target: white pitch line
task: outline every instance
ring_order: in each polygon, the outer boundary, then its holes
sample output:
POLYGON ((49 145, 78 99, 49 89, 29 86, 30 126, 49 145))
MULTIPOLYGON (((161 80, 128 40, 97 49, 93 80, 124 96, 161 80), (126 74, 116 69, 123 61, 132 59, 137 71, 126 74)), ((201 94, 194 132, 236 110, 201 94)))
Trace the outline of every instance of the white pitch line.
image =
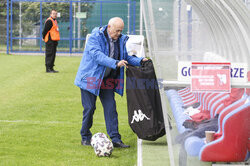
MULTIPOLYGON (((0 123, 21 123, 36 124, 79 124, 77 123, 81 124, 81 121, 75 123, 73 122, 57 121, 40 121, 24 120, 0 120, 0 123)), ((103 123, 101 122, 94 122, 94 126, 95 124, 100 125, 105 125, 104 121, 103 123)), ((119 123, 119 126, 128 125, 128 124, 123 123, 119 123)))
POLYGON ((40 124, 61 124, 59 123, 64 124, 74 124, 72 123, 60 121, 38 121, 24 120, 0 120, 0 123, 25 123, 40 124))
POLYGON ((142 157, 142 140, 138 138, 137 139, 137 166, 143 166, 142 157))

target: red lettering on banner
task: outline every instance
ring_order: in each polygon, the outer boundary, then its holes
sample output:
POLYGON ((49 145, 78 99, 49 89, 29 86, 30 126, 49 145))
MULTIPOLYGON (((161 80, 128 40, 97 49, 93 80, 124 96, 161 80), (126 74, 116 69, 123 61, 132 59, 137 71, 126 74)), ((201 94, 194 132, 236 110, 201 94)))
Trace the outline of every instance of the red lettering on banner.
POLYGON ((224 92, 228 92, 228 94, 231 90, 230 75, 230 64, 226 63, 200 63, 198 64, 192 63, 191 72, 191 77, 192 81, 191 83, 192 91, 205 91, 224 92))

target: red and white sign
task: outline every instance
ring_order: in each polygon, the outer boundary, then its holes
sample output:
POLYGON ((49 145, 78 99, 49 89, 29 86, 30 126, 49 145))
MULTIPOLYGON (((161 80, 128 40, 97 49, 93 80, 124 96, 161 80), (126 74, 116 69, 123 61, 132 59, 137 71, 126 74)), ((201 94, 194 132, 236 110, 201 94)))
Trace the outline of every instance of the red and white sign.
POLYGON ((206 92, 204 91, 212 92, 217 92, 217 93, 221 92, 225 92, 230 93, 231 91, 230 69, 231 64, 229 63, 209 63, 197 62, 193 62, 191 68, 191 89, 192 91, 201 92, 206 92))

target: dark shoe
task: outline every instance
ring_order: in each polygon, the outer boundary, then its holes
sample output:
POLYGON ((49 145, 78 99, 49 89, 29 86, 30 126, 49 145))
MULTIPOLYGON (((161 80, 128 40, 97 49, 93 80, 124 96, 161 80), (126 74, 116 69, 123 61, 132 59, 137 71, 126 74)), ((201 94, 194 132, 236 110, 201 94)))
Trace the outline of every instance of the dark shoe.
POLYGON ((54 67, 49 68, 55 73, 58 73, 59 71, 54 70, 54 67))
POLYGON ((55 73, 56 73, 60 72, 53 69, 51 70, 55 73))
POLYGON ((129 148, 131 146, 127 145, 126 145, 122 142, 112 142, 114 147, 121 148, 129 148))
POLYGON ((53 73, 53 70, 51 69, 46 69, 46 73, 53 73))
POLYGON ((90 141, 86 140, 82 140, 81 143, 81 145, 86 146, 91 146, 90 141))
POLYGON ((60 71, 56 71, 53 69, 46 69, 46 72, 49 73, 58 73, 60 71))

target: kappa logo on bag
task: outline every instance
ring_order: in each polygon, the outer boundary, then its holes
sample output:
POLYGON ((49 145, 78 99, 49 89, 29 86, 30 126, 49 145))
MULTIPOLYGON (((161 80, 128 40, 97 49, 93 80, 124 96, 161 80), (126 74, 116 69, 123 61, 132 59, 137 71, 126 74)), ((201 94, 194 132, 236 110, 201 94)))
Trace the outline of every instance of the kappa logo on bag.
POLYGON ((138 113, 135 109, 134 112, 134 113, 131 123, 132 124, 135 122, 133 121, 140 122, 138 121, 143 121, 145 117, 148 121, 149 120, 151 119, 149 118, 143 113, 142 112, 139 108, 138 113))

